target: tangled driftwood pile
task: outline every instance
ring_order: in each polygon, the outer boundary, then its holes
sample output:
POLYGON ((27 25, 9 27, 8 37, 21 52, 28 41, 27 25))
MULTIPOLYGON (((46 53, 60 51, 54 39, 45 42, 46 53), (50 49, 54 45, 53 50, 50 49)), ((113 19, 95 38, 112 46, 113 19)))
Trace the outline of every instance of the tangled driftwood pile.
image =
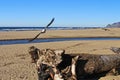
POLYGON ((118 75, 119 74, 120 64, 120 56, 119 54, 103 55, 84 54, 65 54, 65 50, 61 50, 45 49, 41 50, 33 46, 29 48, 29 53, 31 56, 31 60, 36 64, 36 68, 38 71, 38 76, 39 80, 79 80, 89 78, 98 78, 105 75, 110 72, 113 72, 114 75, 118 75))

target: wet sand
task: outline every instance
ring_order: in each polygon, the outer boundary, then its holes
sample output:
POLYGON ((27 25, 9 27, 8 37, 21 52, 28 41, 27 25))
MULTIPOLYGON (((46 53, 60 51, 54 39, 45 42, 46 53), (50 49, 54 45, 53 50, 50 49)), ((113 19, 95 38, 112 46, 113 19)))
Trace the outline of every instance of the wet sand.
MULTIPOLYGON (((110 49, 110 47, 120 47, 120 40, 112 41, 104 40, 102 41, 72 41, 54 42, 38 43, 24 44, 6 45, 1 45, 0 48, 0 80, 37 80, 37 75, 35 67, 36 66, 32 63, 30 63, 30 57, 27 50, 28 50, 28 47, 33 46, 35 46, 40 49, 50 48, 53 49, 65 49, 67 55, 68 54, 78 53, 81 54, 81 53, 88 54, 114 54, 110 49)), ((114 32, 114 34, 115 37, 119 37, 120 35, 119 29, 113 29, 109 31, 105 31, 100 29, 94 30, 96 29, 89 30, 91 31, 81 30, 76 30, 72 32, 72 30, 68 30, 48 31, 47 34, 42 35, 39 37, 73 37, 80 37, 82 34, 82 37, 87 37, 85 36, 94 37, 98 37, 97 33, 100 36, 106 36, 110 37, 113 35, 109 35, 114 32), (91 32, 91 34, 87 35, 89 34, 86 32, 91 32), (102 32, 106 35, 101 34, 102 32), (83 32, 85 33, 83 35, 82 31, 83 32), (57 35, 60 34, 59 36, 57 35), (60 35, 63 34, 65 35, 60 35), (115 32, 113 31, 117 31, 115 32), (80 31, 81 33, 79 33, 80 31), (95 33, 96 31, 96 35, 95 33), (69 36, 68 34, 69 32, 69 36)), ((23 38, 23 39, 27 37, 27 38, 31 38, 35 36, 38 32, 34 31, 25 31, 25 33, 21 32, 0 32, 0 39, 19 39, 23 38), (26 35, 23 35, 24 34, 26 35)), ((98 80, 120 80, 120 75, 116 76, 110 75, 108 76, 102 77, 98 80)))

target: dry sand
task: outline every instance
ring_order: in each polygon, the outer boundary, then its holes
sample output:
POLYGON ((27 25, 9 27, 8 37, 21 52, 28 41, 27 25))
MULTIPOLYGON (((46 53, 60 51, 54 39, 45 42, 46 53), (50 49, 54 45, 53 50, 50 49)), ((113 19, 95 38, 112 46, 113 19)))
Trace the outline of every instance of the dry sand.
MULTIPOLYGON (((105 41, 71 41, 55 42, 37 43, 28 44, 24 44, 6 45, 1 45, 0 48, 0 80, 37 80, 37 74, 35 69, 35 65, 31 63, 30 62, 30 57, 27 51, 29 46, 35 46, 40 49, 48 48, 57 49, 65 49, 67 54, 76 53, 81 53, 98 54, 114 54, 109 48, 113 46, 114 47, 120 47, 120 40, 113 41, 109 41, 103 40, 105 41)), ((51 30, 46 33, 46 34, 39 36, 43 38, 52 37, 52 38, 55 37, 98 37, 102 36, 103 37, 107 37, 105 36, 111 37, 115 36, 116 37, 120 37, 120 33, 119 31, 120 29, 110 29, 110 31, 105 31, 101 29, 92 29, 88 30, 57 30, 53 31, 51 30)), ((23 31, 17 32, 14 31, 10 32, 0 32, 0 39, 18 39, 31 38, 35 36, 38 32, 39 31, 23 31)), ((120 75, 116 76, 108 75, 110 76, 102 77, 98 80, 120 80, 120 75)))
MULTIPOLYGON (((43 34, 37 38, 58 38, 65 37, 63 38, 72 37, 120 37, 120 28, 111 28, 110 31, 105 31, 101 29, 92 29, 78 30, 49 30, 44 34, 43 34)), ((11 39, 26 39, 35 37, 40 31, 10 31, 6 32, 2 31, 4 32, 0 32, 0 40, 11 39)))

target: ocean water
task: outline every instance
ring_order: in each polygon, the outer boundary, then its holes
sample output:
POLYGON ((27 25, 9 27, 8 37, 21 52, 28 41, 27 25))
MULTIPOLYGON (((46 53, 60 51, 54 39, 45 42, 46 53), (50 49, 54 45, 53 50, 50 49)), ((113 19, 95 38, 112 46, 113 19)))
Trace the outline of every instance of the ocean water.
POLYGON ((120 38, 49 38, 47 39, 37 39, 31 42, 28 42, 30 41, 26 39, 20 40, 0 40, 0 45, 6 45, 19 44, 24 44, 35 43, 39 43, 50 42, 54 42, 67 41, 77 41, 90 40, 90 41, 93 40, 120 40, 120 38))
MULTIPOLYGON (((0 27, 0 31, 25 31, 38 30, 44 29, 44 27, 0 27)), ((88 29, 99 28, 97 27, 50 27, 47 29, 54 30, 66 30, 79 29, 88 29)))
MULTIPOLYGON (((36 43, 45 42, 49 42, 64 41, 68 41, 83 40, 120 40, 120 38, 55 38, 51 39, 37 39, 31 42, 28 41, 30 40, 0 40, 0 45, 4 45, 17 44, 23 44, 36 43)), ((0 31, 25 31, 36 30, 40 30, 44 28, 45 27, 0 27, 0 31)), ((50 27, 47 29, 54 30, 69 30, 78 29, 76 30, 81 29, 89 29, 98 28, 96 27, 50 27)))

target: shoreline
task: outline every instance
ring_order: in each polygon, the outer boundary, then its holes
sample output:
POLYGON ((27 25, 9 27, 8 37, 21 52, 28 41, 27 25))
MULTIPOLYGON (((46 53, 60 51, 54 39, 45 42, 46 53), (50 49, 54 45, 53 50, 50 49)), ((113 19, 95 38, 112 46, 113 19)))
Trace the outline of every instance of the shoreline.
MULTIPOLYGON (((45 38, 43 39, 49 38, 47 39, 54 38, 99 38, 97 37, 102 38, 120 38, 120 28, 110 28, 110 31, 105 31, 101 29, 92 29, 76 30, 46 30, 48 31, 44 34, 41 34, 38 38, 38 39, 42 38, 41 39, 45 38)), ((0 40, 25 40, 34 38, 40 31, 9 31, 5 32, 0 32, 0 40)))
MULTIPOLYGON (((40 39, 59 39, 63 38, 65 39, 72 38, 70 39, 75 38, 120 38, 120 37, 116 37, 112 36, 114 37, 110 36, 105 36, 103 37, 99 36, 101 37, 98 36, 96 37, 54 37, 48 38, 50 37, 46 38, 38 38, 35 40, 40 39)), ((15 40, 28 40, 33 38, 24 38, 22 39, 0 39, 0 41, 4 41, 15 40)))

